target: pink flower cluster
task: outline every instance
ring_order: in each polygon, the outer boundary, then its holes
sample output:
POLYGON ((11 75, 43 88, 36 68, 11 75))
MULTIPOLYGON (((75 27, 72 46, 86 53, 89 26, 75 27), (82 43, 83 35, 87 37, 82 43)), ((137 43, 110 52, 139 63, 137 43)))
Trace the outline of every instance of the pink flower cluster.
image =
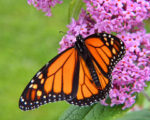
MULTIPOLYGON (((73 46, 76 40, 76 36, 80 34, 84 37, 86 37, 92 34, 99 32, 115 33, 126 45, 126 54, 122 60, 117 64, 112 73, 113 88, 110 90, 109 97, 111 101, 110 107, 111 106, 123 104, 122 109, 128 108, 132 106, 135 102, 136 94, 142 91, 146 85, 146 81, 150 81, 150 34, 146 33, 143 21, 150 18, 150 0, 83 0, 86 5, 86 10, 82 9, 79 18, 76 22, 73 18, 71 24, 67 26, 69 30, 65 36, 64 36, 60 42, 60 46, 59 53, 72 46, 73 46)), ((54 7, 58 3, 59 5, 63 1, 55 0, 28 0, 28 3, 33 5, 39 10, 41 10, 46 13, 47 16, 51 16, 51 7, 54 7)), ((108 105, 105 100, 100 101, 104 105, 108 105)))
MULTIPOLYGON (((113 87, 110 91, 109 96, 111 102, 110 106, 118 105, 123 104, 122 109, 128 108, 132 106, 135 102, 136 94, 142 91, 146 85, 146 81, 150 81, 150 34, 147 34, 145 28, 144 30, 144 25, 143 20, 150 18, 150 0, 84 0, 86 6, 86 10, 82 10, 79 18, 76 22, 73 18, 71 24, 67 26, 70 29, 60 42, 61 49, 60 47, 59 52, 60 52, 72 46, 76 40, 76 36, 80 34, 86 37, 94 33, 99 32, 116 33, 119 38, 125 43, 126 47, 126 54, 122 60, 118 63, 113 71, 112 75, 113 87)), ((108 105, 105 100, 100 102, 104 105, 108 105)))
POLYGON ((118 37, 123 40, 126 46, 126 54, 124 58, 119 62, 113 71, 112 75, 113 77, 113 89, 110 90, 109 96, 111 100, 111 106, 121 104, 125 104, 123 107, 123 109, 130 107, 131 105, 135 103, 135 97, 136 99, 135 93, 138 93, 145 89, 143 88, 146 87, 146 81, 149 81, 150 79, 150 38, 150 34, 146 34, 146 32, 144 31, 138 31, 134 33, 124 33, 118 34, 118 37))
POLYGON ((51 7, 53 7, 57 4, 61 4, 63 2, 59 0, 28 0, 28 4, 30 5, 34 5, 34 8, 35 6, 38 10, 42 10, 44 13, 45 11, 47 16, 51 16, 52 15, 51 12, 51 7))
POLYGON ((139 27, 143 27, 141 25, 143 21, 144 20, 150 17, 150 1, 148 0, 84 0, 86 3, 87 7, 87 11, 92 15, 92 20, 93 18, 96 22, 94 26, 95 29, 98 29, 98 32, 104 31, 110 33, 108 32, 113 32, 111 31, 118 33, 124 31, 131 31, 135 26, 139 27))

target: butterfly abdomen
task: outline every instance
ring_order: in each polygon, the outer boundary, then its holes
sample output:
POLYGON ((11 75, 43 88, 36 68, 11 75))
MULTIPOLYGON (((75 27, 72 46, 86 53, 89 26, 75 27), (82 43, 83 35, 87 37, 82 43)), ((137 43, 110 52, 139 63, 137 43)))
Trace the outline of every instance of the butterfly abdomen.
POLYGON ((90 72, 92 78, 96 86, 99 87, 101 86, 99 80, 98 76, 95 69, 93 64, 89 56, 86 60, 85 60, 90 72))

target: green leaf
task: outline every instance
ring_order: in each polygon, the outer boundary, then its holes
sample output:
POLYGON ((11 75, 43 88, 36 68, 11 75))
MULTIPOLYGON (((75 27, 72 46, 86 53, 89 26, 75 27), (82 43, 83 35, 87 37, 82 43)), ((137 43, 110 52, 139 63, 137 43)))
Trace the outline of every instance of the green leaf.
POLYGON ((145 100, 145 96, 141 93, 140 93, 136 95, 136 104, 140 106, 142 106, 143 105, 145 100))
POLYGON ((72 18, 73 18, 77 19, 81 11, 81 7, 82 8, 84 4, 82 0, 73 0, 70 2, 69 11, 68 20, 69 24, 72 18))
POLYGON ((119 120, 150 120, 150 110, 140 110, 142 111, 131 112, 126 115, 122 118, 118 119, 119 120))
POLYGON ((122 107, 123 106, 118 106, 112 107, 100 105, 98 102, 97 104, 95 104, 89 107, 84 107, 72 106, 62 115, 64 116, 61 116, 60 120, 114 120, 119 117, 123 115, 126 112, 121 109, 122 107))

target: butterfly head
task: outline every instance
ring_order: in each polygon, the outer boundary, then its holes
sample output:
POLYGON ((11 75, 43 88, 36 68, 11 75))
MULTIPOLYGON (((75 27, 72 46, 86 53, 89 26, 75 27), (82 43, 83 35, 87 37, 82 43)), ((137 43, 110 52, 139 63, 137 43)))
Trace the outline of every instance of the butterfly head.
POLYGON ((77 41, 81 41, 83 44, 84 40, 81 34, 79 34, 76 38, 77 41))
POLYGON ((84 39, 80 33, 76 38, 75 47, 77 49, 79 53, 83 55, 84 53, 85 55, 85 48, 86 50, 85 46, 85 42, 84 39))

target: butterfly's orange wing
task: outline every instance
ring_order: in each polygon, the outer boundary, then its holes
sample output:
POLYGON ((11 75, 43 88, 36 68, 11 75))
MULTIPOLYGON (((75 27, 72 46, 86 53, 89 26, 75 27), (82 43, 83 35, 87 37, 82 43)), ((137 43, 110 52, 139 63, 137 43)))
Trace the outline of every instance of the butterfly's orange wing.
POLYGON ((113 69, 116 64, 123 56, 125 52, 125 47, 122 41, 120 40, 116 37, 112 35, 104 33, 100 33, 102 34, 96 34, 92 35, 85 39, 85 44, 89 52, 90 56, 90 60, 92 63, 97 74, 99 80, 100 86, 97 86, 91 77, 93 73, 91 72, 90 71, 91 68, 86 64, 82 57, 78 58, 80 59, 79 86, 76 98, 75 98, 72 100, 67 100, 69 103, 81 106, 90 105, 104 98, 107 94, 108 93, 111 86, 111 81, 112 77, 111 74, 113 69))
POLYGON ((75 48, 69 48, 69 49, 60 54, 53 59, 40 70, 33 78, 27 86, 21 96, 19 103, 19 107, 23 110, 28 110, 36 108, 43 104, 45 104, 49 102, 53 102, 63 100, 68 100, 74 98, 76 95, 78 86, 79 66, 78 54, 75 48))
MULTIPOLYGON (((88 67, 82 57, 80 57, 79 60, 80 60, 79 81, 79 86, 78 91, 76 96, 77 97, 71 100, 66 100, 71 104, 82 106, 90 105, 98 101, 99 101, 104 98, 110 87, 109 80, 102 75, 100 76, 104 78, 102 79, 106 79, 107 88, 106 86, 105 89, 101 90, 100 86, 99 89, 95 84, 91 76, 91 74, 88 67)), ((97 72, 98 74, 98 71, 97 72)))
POLYGON ((109 34, 103 33, 99 33, 101 34, 89 36, 85 41, 86 46, 88 49, 93 58, 93 59, 96 63, 103 74, 106 76, 111 73, 114 67, 119 60, 122 59, 122 58, 125 53, 125 48, 124 44, 121 40, 114 36, 109 34))

